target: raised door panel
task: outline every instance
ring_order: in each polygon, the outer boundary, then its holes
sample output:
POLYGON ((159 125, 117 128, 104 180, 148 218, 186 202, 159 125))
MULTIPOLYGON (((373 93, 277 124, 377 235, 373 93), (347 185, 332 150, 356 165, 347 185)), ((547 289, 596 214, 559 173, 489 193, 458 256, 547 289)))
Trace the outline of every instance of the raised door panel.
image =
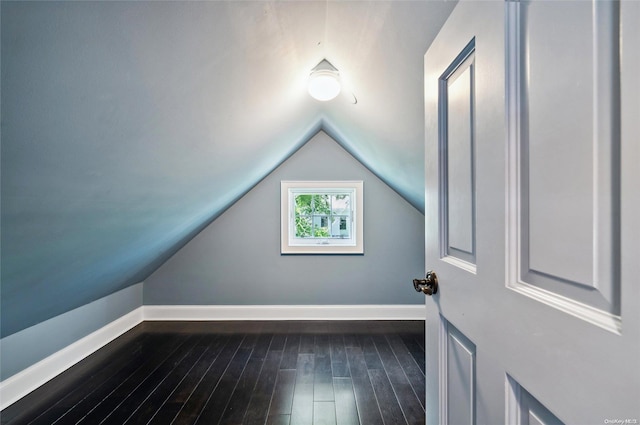
POLYGON ((439 190, 442 209, 440 216, 441 257, 447 261, 469 271, 475 272, 476 254, 476 235, 475 151, 474 147, 475 119, 475 38, 469 43, 451 63, 439 79, 438 110, 440 129, 439 136, 440 186, 439 190))
POLYGON ((565 425, 559 419, 514 379, 507 375, 507 380, 506 384, 507 392, 507 415, 506 422, 513 425, 565 425))
POLYGON ((620 330, 620 195, 618 190, 620 163, 620 132, 619 109, 620 100, 619 63, 619 5, 615 2, 562 2, 525 1, 509 3, 507 53, 508 115, 510 156, 510 235, 511 249, 509 285, 531 297, 614 332, 620 330), (572 16, 572 25, 565 25, 566 16, 572 16))
POLYGON ((458 424, 462 425, 467 424, 471 425, 476 423, 475 407, 476 399, 476 347, 468 338, 444 318, 440 317, 441 321, 440 334, 440 382, 442 386, 441 393, 447 395, 441 399, 440 418, 445 423, 458 424))

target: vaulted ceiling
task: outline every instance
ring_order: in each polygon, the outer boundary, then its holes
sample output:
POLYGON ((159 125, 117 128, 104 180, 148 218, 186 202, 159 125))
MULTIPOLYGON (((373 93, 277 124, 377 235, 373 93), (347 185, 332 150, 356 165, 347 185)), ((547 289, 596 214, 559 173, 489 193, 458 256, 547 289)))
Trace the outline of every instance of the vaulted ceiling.
POLYGON ((456 2, 434 1, 258 1, 163 2, 1 2, 1 104, 2 264, 1 285, 2 335, 5 336, 143 280, 182 245, 322 128, 419 210, 423 210, 423 55, 456 2), (337 98, 324 104, 307 96, 306 83, 310 70, 325 57, 340 71, 344 92, 337 98))

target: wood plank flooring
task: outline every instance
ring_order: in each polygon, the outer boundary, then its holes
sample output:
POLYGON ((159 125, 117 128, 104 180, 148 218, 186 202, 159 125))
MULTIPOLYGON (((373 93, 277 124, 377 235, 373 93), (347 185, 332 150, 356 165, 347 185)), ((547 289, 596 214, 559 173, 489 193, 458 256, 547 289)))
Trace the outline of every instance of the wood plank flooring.
POLYGON ((404 321, 316 321, 308 322, 145 322, 0 413, 1 424, 145 424, 342 425, 419 425, 425 423, 424 323, 404 321))

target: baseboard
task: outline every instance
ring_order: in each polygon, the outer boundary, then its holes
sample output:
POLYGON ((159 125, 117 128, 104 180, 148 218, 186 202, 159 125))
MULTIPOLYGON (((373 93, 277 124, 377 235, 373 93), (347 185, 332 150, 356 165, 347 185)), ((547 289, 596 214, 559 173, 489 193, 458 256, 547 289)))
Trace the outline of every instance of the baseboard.
POLYGON ((269 305, 201 306, 184 305, 180 306, 168 306, 142 306, 20 372, 0 382, 0 410, 4 409, 101 348, 143 321, 214 321, 237 320, 425 320, 425 305, 302 305, 292 306, 288 305, 274 306, 269 305))
POLYGON ((0 410, 4 409, 37 388, 55 377, 112 341, 143 321, 143 307, 140 307, 103 327, 22 371, 0 382, 0 410))
POLYGON ((269 305, 181 305, 177 306, 159 305, 148 305, 144 307, 144 320, 151 321, 213 321, 236 320, 424 320, 426 316, 425 305, 416 305, 408 304, 406 305, 269 305))

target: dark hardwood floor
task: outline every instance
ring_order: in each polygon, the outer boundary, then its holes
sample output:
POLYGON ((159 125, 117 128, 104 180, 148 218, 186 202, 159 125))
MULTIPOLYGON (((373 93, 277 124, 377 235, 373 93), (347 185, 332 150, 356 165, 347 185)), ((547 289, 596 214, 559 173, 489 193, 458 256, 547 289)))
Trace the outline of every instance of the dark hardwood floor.
POLYGON ((424 322, 392 321, 328 321, 321 322, 144 322, 48 383, 0 413, 1 424, 205 424, 335 425, 424 424, 425 389, 424 360, 424 322))

